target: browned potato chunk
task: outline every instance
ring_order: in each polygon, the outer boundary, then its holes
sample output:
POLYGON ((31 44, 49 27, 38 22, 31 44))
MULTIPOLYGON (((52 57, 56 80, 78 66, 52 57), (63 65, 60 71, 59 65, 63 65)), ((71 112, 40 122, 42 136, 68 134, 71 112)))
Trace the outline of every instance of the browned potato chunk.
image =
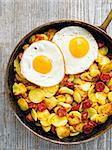
POLYGON ((106 64, 101 68, 101 72, 105 72, 106 73, 112 71, 112 62, 110 62, 106 64))
POLYGON ((44 100, 46 105, 49 110, 53 109, 57 104, 58 102, 56 98, 54 97, 50 97, 52 98, 45 98, 44 100))
POLYGON ((45 93, 45 97, 49 98, 50 97, 54 96, 58 90, 59 88, 59 84, 49 87, 44 87, 42 88, 45 93))
POLYGON ((14 95, 17 95, 24 94, 27 90, 24 84, 20 83, 19 84, 15 83, 14 83, 13 87, 13 91, 14 95))
POLYGON ((98 112, 99 114, 103 114, 112 115, 112 103, 107 103, 107 104, 100 106, 99 105, 98 112))
POLYGON ((57 136, 61 139, 62 139, 69 136, 70 135, 70 131, 69 127, 63 126, 59 126, 61 127, 57 127, 56 130, 57 136))
POLYGON ((30 94, 28 95, 30 100, 35 103, 39 103, 44 99, 45 95, 42 89, 38 88, 32 90, 28 93, 30 94))
POLYGON ((17 101, 17 102, 21 110, 25 111, 29 109, 28 105, 25 99, 21 98, 17 101))

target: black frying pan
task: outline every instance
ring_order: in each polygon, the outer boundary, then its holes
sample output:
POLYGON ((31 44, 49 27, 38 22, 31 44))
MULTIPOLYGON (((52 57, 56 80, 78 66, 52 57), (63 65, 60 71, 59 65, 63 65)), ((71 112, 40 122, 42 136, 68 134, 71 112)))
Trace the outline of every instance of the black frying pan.
POLYGON ((79 26, 84 28, 88 30, 95 38, 95 39, 99 39, 104 40, 110 51, 108 52, 111 53, 112 53, 112 40, 110 36, 106 33, 106 29, 112 19, 112 11, 111 11, 102 25, 98 27, 92 25, 81 21, 69 20, 60 20, 47 23, 36 28, 26 35, 17 45, 12 53, 7 66, 6 75, 6 92, 8 97, 8 101, 9 101, 14 111, 16 116, 20 122, 32 132, 36 135, 44 139, 55 143, 64 144, 80 144, 80 143, 89 141, 97 137, 109 129, 112 125, 112 116, 110 116, 106 122, 104 124, 100 125, 97 127, 95 129, 91 134, 87 135, 83 133, 80 134, 74 137, 68 137, 64 139, 60 140, 57 136, 51 133, 52 132, 46 133, 44 132, 41 127, 38 127, 33 124, 29 122, 25 119, 25 115, 19 108, 16 103, 12 90, 12 86, 14 82, 14 68, 13 64, 14 60, 16 57, 20 52, 22 48, 25 43, 28 43, 30 37, 35 34, 39 33, 43 33, 49 29, 54 28, 58 30, 68 26, 79 26))

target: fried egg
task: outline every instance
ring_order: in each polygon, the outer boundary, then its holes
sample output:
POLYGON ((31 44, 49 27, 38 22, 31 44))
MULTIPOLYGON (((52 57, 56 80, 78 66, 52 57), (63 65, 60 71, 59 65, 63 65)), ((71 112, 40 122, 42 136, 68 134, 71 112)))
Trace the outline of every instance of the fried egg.
POLYGON ((63 56, 62 53, 57 45, 49 41, 45 40, 41 40, 41 41, 36 42, 32 44, 24 51, 21 62, 20 61, 21 69, 21 74, 29 81, 35 84, 40 86, 47 87, 52 86, 57 84, 63 79, 65 71, 64 62, 63 56))
POLYGON ((81 27, 77 26, 70 26, 62 29, 55 34, 53 38, 53 42, 57 44, 60 48, 64 56, 65 61, 66 73, 67 74, 75 74, 80 73, 84 71, 90 67, 90 66, 94 61, 97 58, 98 54, 98 47, 96 41, 90 32, 89 32, 85 29, 81 27))

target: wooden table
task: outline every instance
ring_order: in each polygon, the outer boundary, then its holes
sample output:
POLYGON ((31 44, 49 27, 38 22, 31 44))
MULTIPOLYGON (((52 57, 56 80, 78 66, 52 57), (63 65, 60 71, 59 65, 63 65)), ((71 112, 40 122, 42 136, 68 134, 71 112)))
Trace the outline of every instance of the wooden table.
MULTIPOLYGON (((6 66, 11 53, 16 45, 24 35, 30 31, 34 28, 46 22, 59 19, 77 19, 85 21, 96 25, 100 25, 107 15, 110 9, 112 9, 112 0, 0 0, 0 74, 0 131, 0 150, 112 150, 112 129, 107 132, 98 138, 90 142, 83 144, 71 146, 64 146, 51 143, 45 141, 39 138, 34 135, 23 126, 16 118, 12 110, 7 102, 7 98, 4 92, 5 91, 4 86, 4 82, 6 66)), ((106 31, 112 36, 112 22, 106 31)))

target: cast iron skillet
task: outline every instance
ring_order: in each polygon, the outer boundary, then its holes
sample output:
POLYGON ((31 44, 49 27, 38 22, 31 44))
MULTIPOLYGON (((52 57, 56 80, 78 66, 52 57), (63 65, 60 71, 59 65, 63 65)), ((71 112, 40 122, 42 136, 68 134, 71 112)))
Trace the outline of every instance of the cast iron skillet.
MULTIPOLYGON (((23 113, 19 108, 17 105, 12 92, 12 86, 14 82, 14 68, 13 64, 14 60, 21 50, 23 45, 26 43, 28 43, 29 37, 30 37, 34 34, 38 33, 42 33, 48 30, 49 29, 54 28, 58 30, 68 26, 79 26, 84 28, 91 32, 93 36, 97 39, 100 39, 104 41, 109 48, 109 50, 112 50, 112 40, 106 32, 106 29, 112 19, 112 9, 111 11, 104 22, 100 27, 97 27, 87 23, 81 21, 67 20, 60 20, 47 23, 36 28, 29 33, 21 40, 12 53, 7 66, 6 75, 6 92, 8 97, 8 101, 9 101, 14 111, 16 116, 20 122, 32 132, 36 135, 44 139, 55 143, 62 144, 78 144, 89 141, 97 137, 109 129, 112 125, 112 116, 109 117, 107 121, 103 124, 98 126, 91 134, 87 135, 86 135, 83 133, 80 134, 74 137, 68 137, 64 139, 60 140, 57 136, 52 134, 51 132, 47 133, 44 132, 41 128, 42 127, 38 127, 31 123, 26 120, 24 116, 25 116, 25 112, 23 113)), ((109 52, 112 53, 112 51, 109 52)))

